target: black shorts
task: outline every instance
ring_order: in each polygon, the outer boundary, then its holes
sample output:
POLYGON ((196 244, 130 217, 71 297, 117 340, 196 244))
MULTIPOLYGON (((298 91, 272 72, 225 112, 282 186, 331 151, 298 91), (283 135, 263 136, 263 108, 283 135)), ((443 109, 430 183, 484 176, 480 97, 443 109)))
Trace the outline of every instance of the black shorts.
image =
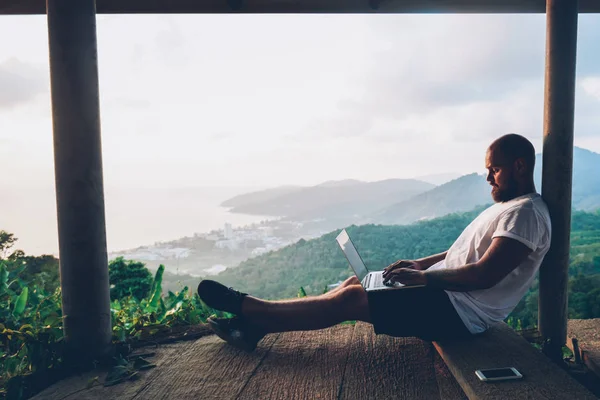
POLYGON ((472 336, 457 313, 448 296, 444 290, 424 287, 392 290, 368 291, 368 300, 371 320, 376 334, 384 334, 399 337, 418 337, 424 340, 431 341, 450 339, 460 339, 472 336))

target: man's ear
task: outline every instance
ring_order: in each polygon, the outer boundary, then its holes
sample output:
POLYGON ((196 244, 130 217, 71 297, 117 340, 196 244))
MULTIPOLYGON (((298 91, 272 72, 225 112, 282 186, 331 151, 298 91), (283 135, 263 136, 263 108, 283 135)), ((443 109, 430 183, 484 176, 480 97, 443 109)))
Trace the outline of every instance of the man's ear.
POLYGON ((519 158, 515 160, 515 170, 520 174, 524 173, 526 171, 527 167, 524 159, 523 158, 519 158))

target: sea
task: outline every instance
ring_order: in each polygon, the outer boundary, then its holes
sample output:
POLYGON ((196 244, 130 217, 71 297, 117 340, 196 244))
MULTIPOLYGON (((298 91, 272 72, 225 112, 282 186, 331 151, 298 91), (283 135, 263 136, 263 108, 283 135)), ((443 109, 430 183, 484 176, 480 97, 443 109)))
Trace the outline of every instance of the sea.
MULTIPOLYGON (((236 214, 220 206, 222 202, 238 194, 247 193, 260 188, 244 187, 194 187, 160 188, 109 187, 105 191, 105 198, 107 245, 109 252, 120 251, 171 240, 224 228, 225 223, 229 223, 235 228, 274 218, 272 217, 236 214)), ((21 249, 31 255, 52 254, 58 256, 58 242, 55 193, 53 187, 39 188, 4 188, 0 201, 0 229, 13 233, 18 239, 15 248, 21 249)))

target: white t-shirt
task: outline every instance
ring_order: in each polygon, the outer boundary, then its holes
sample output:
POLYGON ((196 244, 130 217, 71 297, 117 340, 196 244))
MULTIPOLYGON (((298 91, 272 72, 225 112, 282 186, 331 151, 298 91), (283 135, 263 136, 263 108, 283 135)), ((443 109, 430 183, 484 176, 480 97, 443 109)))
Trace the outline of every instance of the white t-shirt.
POLYGON ((527 259, 496 285, 488 289, 465 292, 446 291, 457 312, 471 333, 479 333, 486 330, 490 323, 504 320, 516 306, 529 289, 542 261, 550 246, 551 230, 551 222, 547 207, 539 194, 533 193, 505 202, 496 204, 483 211, 461 234, 448 251, 446 258, 430 267, 431 270, 460 267, 478 261, 490 247, 493 237, 507 237, 521 242, 532 250, 527 259))

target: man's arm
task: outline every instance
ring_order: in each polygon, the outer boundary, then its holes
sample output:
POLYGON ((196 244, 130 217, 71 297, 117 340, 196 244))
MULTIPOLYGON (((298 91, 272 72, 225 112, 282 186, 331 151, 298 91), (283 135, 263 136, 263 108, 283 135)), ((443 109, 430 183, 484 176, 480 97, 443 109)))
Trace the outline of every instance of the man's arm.
POLYGON ((433 265, 445 259, 447 254, 447 250, 445 252, 433 255, 423 258, 416 260, 417 263, 421 266, 421 270, 426 270, 432 266, 433 265))
POLYGON ((510 273, 528 257, 532 250, 517 240, 504 237, 498 237, 493 240, 491 245, 483 256, 477 263, 469 264, 458 268, 428 271, 421 271, 403 268, 398 269, 389 273, 385 280, 397 281, 407 285, 424 285, 451 291, 470 291, 490 288, 494 286, 510 273))

